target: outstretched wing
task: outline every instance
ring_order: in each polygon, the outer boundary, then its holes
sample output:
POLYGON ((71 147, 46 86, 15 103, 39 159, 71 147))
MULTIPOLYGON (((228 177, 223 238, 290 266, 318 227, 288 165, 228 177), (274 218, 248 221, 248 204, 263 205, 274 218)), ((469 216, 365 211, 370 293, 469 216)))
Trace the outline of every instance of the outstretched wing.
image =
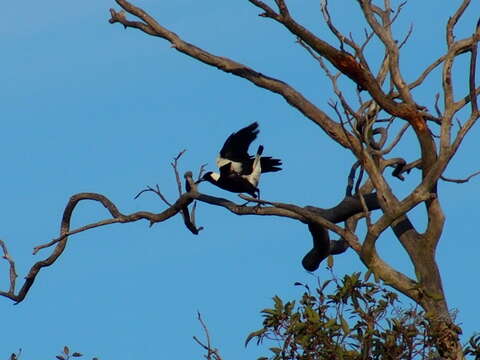
POLYGON ((230 135, 225 142, 220 152, 220 158, 229 160, 235 162, 239 162, 249 158, 248 149, 250 145, 256 138, 259 132, 258 128, 258 124, 259 123, 255 122, 250 125, 230 135))

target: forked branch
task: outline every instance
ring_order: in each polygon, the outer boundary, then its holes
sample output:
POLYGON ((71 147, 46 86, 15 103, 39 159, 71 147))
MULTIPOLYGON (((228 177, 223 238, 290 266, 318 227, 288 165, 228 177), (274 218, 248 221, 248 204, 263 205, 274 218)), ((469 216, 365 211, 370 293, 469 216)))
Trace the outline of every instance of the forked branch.
POLYGON ((206 339, 206 343, 205 343, 200 340, 195 336, 193 336, 194 341, 202 347, 203 349, 207 351, 207 354, 203 356, 208 360, 222 360, 218 349, 212 347, 209 331, 204 321, 201 316, 200 312, 197 312, 197 318, 201 325, 204 331, 206 339))
MULTIPOLYGON (((170 42, 173 48, 208 65, 213 66, 225 72, 238 76, 247 80, 260 87, 278 94, 282 96, 286 101, 319 126, 335 141, 347 148, 350 148, 352 140, 348 141, 347 136, 339 124, 335 123, 327 114, 322 111, 299 92, 288 84, 282 81, 263 74, 245 65, 230 59, 212 54, 200 48, 185 41, 173 32, 162 26, 152 17, 143 10, 133 5, 125 0, 115 0, 126 11, 143 21, 131 21, 127 19, 123 11, 118 12, 110 8, 110 23, 120 23, 126 28, 136 28, 150 35, 162 38, 170 42)), ((270 8, 260 1, 256 2, 259 6, 269 9, 270 8)), ((268 16, 274 16, 273 11, 268 10, 268 16)))
MULTIPOLYGON (((238 205, 226 199, 214 197, 199 193, 191 172, 186 172, 185 177, 185 187, 188 191, 181 194, 173 204, 160 213, 141 211, 130 214, 124 214, 120 212, 113 202, 103 195, 94 193, 79 193, 70 198, 64 210, 60 228, 60 236, 50 242, 34 247, 34 253, 51 246, 56 246, 49 257, 34 264, 30 270, 21 289, 15 294, 16 277, 15 264, 4 243, 0 241, 0 245, 3 249, 4 257, 10 264, 10 287, 8 291, 1 291, 0 295, 11 299, 18 303, 24 299, 42 268, 50 266, 61 256, 66 246, 69 236, 98 227, 116 223, 129 223, 147 219, 150 225, 166 221, 177 214, 182 212, 188 229, 196 235, 200 229, 195 228, 194 221, 188 211, 188 207, 194 200, 216 206, 222 207, 237 215, 256 215, 285 217, 297 220, 307 224, 313 239, 313 248, 305 258, 303 263, 306 269, 312 271, 316 269, 322 260, 329 255, 342 253, 350 246, 360 252, 360 245, 354 235, 336 224, 344 221, 358 213, 365 211, 358 197, 348 196, 336 206, 330 209, 323 209, 311 206, 303 207, 284 203, 253 199, 249 199, 265 206, 246 206, 238 205), (71 230, 70 225, 70 220, 78 204, 86 200, 98 202, 110 213, 111 218, 106 219, 71 230), (332 231, 341 236, 340 240, 330 241, 328 237, 328 231, 332 231)), ((364 196, 369 210, 379 209, 375 193, 364 196)))

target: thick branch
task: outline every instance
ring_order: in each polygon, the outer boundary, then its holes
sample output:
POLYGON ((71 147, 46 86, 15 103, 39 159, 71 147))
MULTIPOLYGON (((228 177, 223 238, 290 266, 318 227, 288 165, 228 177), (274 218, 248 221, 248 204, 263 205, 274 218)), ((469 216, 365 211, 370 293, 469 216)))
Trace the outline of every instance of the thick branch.
MULTIPOLYGON (((377 103, 386 111, 392 115, 414 122, 417 120, 411 115, 418 111, 412 104, 398 103, 394 101, 384 93, 374 76, 369 70, 360 63, 356 61, 354 57, 348 53, 337 49, 315 35, 296 21, 290 16, 269 16, 267 12, 263 16, 269 17, 285 26, 290 32, 303 41, 320 55, 326 58, 330 63, 356 83, 360 89, 367 90, 377 103)), ((248 0, 253 4, 258 6, 256 1, 248 0)), ((417 125, 422 127, 422 124, 417 125)))
MULTIPOLYGON (((238 215, 264 215, 286 217, 301 221, 311 226, 324 227, 339 234, 348 241, 350 245, 359 250, 359 245, 352 242, 350 234, 333 222, 341 222, 358 212, 362 212, 363 208, 358 198, 350 197, 345 198, 339 205, 330 209, 322 209, 309 206, 302 208, 294 205, 275 202, 270 202, 271 206, 267 207, 251 206, 240 206, 228 200, 199 193, 196 190, 196 186, 192 186, 189 192, 182 194, 173 205, 162 212, 157 214, 144 211, 136 212, 129 215, 122 214, 111 200, 100 194, 92 193, 80 193, 71 197, 65 208, 61 223, 60 236, 52 242, 35 247, 35 252, 52 245, 56 245, 51 255, 45 259, 34 264, 30 270, 21 289, 18 294, 14 294, 15 282, 12 278, 9 292, 0 292, 0 295, 7 297, 17 302, 22 302, 42 268, 50 266, 60 257, 64 250, 69 236, 93 228, 115 223, 127 223, 142 220, 147 220, 152 224, 165 221, 182 211, 194 200, 225 208, 238 215), (77 205, 84 200, 96 201, 103 205, 111 215, 112 219, 107 219, 72 230, 70 230, 70 220, 77 205)), ((324 244, 317 242, 313 251, 318 253, 311 260, 319 264, 324 258, 324 244)), ((327 245, 329 254, 342 253, 346 248, 346 244, 337 242, 327 245)), ((365 196, 367 204, 371 210, 378 208, 378 202, 374 193, 365 196)), ((11 260, 4 246, 4 255, 11 260)))
POLYGON ((183 40, 175 33, 163 27, 154 19, 144 11, 125 0, 115 0, 127 12, 141 19, 143 22, 127 20, 123 13, 110 9, 111 16, 110 23, 120 23, 127 27, 136 28, 150 35, 160 37, 170 42, 173 48, 208 65, 216 67, 223 71, 243 78, 258 86, 278 94, 282 96, 286 101, 319 126, 333 139, 346 148, 350 148, 352 143, 356 144, 355 138, 348 140, 349 135, 344 132, 340 125, 336 123, 323 112, 296 90, 286 83, 258 72, 242 64, 227 58, 214 55, 198 47, 183 40))
MULTIPOLYGON (((290 16, 283 15, 271 18, 280 23, 318 54, 326 58, 330 63, 355 82, 360 89, 367 90, 378 105, 389 114, 407 120, 414 130, 420 143, 422 153, 423 165, 423 177, 437 159, 436 148, 431 133, 426 124, 426 119, 424 113, 419 110, 417 106, 413 101, 409 101, 408 89, 401 79, 398 71, 399 90, 405 91, 404 96, 408 102, 398 103, 384 93, 380 85, 372 73, 351 55, 343 51, 337 49, 315 35, 307 29, 298 23, 290 16)), ((387 188, 381 178, 376 174, 376 169, 373 162, 368 159, 361 160, 369 160, 364 162, 364 167, 370 175, 378 191, 383 191, 387 188)), ((396 199, 387 192, 384 198, 391 203, 394 203, 396 199)), ((364 156, 358 151, 354 153, 361 158, 364 156)), ((385 212, 386 207, 381 206, 385 212)), ((385 41, 390 41, 386 37, 385 41)), ((265 16, 269 17, 267 13, 265 16)))

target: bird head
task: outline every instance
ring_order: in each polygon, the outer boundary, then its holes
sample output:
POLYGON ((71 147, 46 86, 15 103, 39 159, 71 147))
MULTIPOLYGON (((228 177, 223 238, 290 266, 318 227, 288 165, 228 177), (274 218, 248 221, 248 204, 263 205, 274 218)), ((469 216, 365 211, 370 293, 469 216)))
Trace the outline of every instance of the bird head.
POLYGON ((201 182, 206 181, 213 183, 214 183, 219 180, 220 175, 211 171, 210 171, 206 173, 195 183, 197 184, 201 182))

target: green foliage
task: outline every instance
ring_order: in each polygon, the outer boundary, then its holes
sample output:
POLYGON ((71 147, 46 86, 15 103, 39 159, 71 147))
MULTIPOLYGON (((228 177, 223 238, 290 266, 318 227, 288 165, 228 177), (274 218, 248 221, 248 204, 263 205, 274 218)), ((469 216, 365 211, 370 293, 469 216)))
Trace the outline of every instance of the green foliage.
MULTIPOLYGON (((79 358, 83 356, 84 355, 78 352, 71 352, 71 351, 68 346, 64 346, 61 353, 59 354, 54 357, 58 360, 72 360, 75 358, 79 358)), ((22 350, 20 349, 17 354, 13 353, 11 355, 9 360, 20 360, 20 357, 22 350)), ((99 359, 95 357, 91 360, 99 360, 99 359)))
MULTIPOLYGON (((275 347, 270 347, 271 357, 262 359, 282 360, 289 359, 301 360, 332 359, 354 360, 367 359, 431 359, 437 357, 433 340, 429 333, 429 325, 424 313, 416 307, 402 309, 397 295, 376 283, 368 282, 369 274, 362 280, 358 272, 339 280, 335 278, 318 284, 317 288, 313 293, 307 284, 295 283, 304 287, 305 291, 298 303, 291 301, 285 303, 277 296, 273 297, 274 307, 260 311, 264 318, 262 328, 250 334, 245 343, 255 339, 258 344, 268 341, 275 343, 275 347), (333 291, 328 295, 327 291, 333 287, 333 291)), ((480 337, 471 346, 471 354, 479 350, 480 337)))

